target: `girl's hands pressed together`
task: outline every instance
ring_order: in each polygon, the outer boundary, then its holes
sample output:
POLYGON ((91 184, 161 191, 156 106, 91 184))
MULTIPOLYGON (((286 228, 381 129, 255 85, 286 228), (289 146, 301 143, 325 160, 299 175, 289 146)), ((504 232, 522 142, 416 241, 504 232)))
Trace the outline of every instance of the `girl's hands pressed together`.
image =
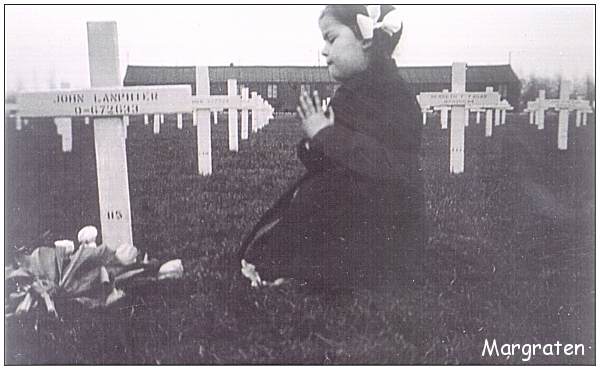
POLYGON ((314 91, 312 99, 307 92, 302 93, 299 100, 300 106, 296 109, 302 120, 302 127, 306 135, 309 139, 314 137, 320 130, 334 124, 334 113, 330 106, 325 113, 321 106, 318 91, 314 91))

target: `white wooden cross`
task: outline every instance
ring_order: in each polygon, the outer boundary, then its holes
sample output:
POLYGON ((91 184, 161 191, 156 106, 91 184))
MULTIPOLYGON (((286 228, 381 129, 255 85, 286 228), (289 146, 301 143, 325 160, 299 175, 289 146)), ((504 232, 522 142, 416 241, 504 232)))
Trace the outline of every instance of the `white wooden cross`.
POLYGON ((545 103, 545 90, 540 90, 538 97, 534 103, 535 115, 535 123, 538 129, 543 131, 545 123, 545 111, 547 107, 545 103))
POLYGON ((427 118, 427 114, 429 113, 433 113, 434 112, 433 109, 422 109, 422 121, 423 125, 426 125, 427 118))
MULTIPOLYGON (((252 99, 247 98, 248 88, 242 88, 242 96, 237 95, 237 79, 228 80, 228 91, 232 95, 210 96, 210 84, 207 66, 198 66, 195 68, 196 96, 192 96, 192 120, 197 132, 197 152, 198 174, 203 175, 212 175, 212 152, 210 118, 210 114, 213 114, 213 123, 217 124, 217 111, 228 109, 229 125, 228 129, 229 135, 229 149, 235 152, 239 150, 237 133, 238 118, 237 113, 238 109, 242 109, 242 140, 248 139, 248 111, 251 110, 253 115, 253 124, 261 127, 265 124, 260 120, 260 111, 271 108, 258 94, 253 93, 252 99)), ((164 114, 156 112, 153 116, 153 130, 154 134, 160 133, 160 125, 164 123, 164 114)), ((183 129, 183 120, 182 113, 177 113, 177 129, 183 129)), ((144 123, 148 124, 148 115, 144 115, 144 123)))
POLYGON ((548 101, 548 106, 559 111, 559 117, 557 139, 557 145, 559 150, 566 150, 568 145, 568 137, 569 111, 576 111, 577 118, 578 120, 581 114, 585 115, 583 120, 587 121, 587 112, 592 111, 588 101, 579 98, 575 100, 569 99, 572 89, 572 81, 561 81, 561 86, 558 100, 550 99, 548 101))
POLYGON ((485 129, 485 137, 490 137, 492 136, 493 128, 493 109, 488 109, 486 110, 485 129))
MULTIPOLYGON (((444 130, 448 128, 448 120, 449 116, 448 113, 450 112, 451 108, 448 106, 442 106, 438 107, 434 107, 434 110, 440 110, 440 119, 441 129, 444 130)), ((449 92, 449 90, 445 89, 444 88, 443 92, 449 92)))
MULTIPOLYGON (((433 113, 434 111, 431 107, 422 105, 420 101, 421 97, 420 95, 417 95, 416 98, 418 102, 421 107, 422 119, 422 124, 426 126, 427 120, 427 114, 429 113, 433 113)), ((323 100, 323 110, 326 110, 327 105, 325 104, 325 100, 323 100)))
POLYGON ((485 109, 481 108, 473 108, 470 110, 476 113, 476 124, 479 125, 481 121, 481 113, 485 113, 486 111, 485 109))
POLYGON ((197 137, 197 153, 198 173, 201 175, 208 175, 212 174, 212 143, 211 134, 210 107, 206 109, 199 109, 195 103, 195 99, 200 99, 210 95, 210 90, 209 71, 207 66, 197 66, 195 70, 196 94, 192 99, 193 109, 193 123, 196 127, 197 137))
MULTIPOLYGON (((228 123, 229 145, 229 150, 237 152, 239 150, 238 131, 238 108, 241 104, 241 98, 239 102, 235 99, 237 104, 230 104, 227 106, 228 112, 228 123)), ((228 97, 232 100, 236 98, 240 97, 237 94, 237 81, 234 79, 229 79, 227 82, 228 97)))
POLYGON ((500 101, 500 97, 498 93, 489 91, 489 89, 484 92, 466 92, 466 63, 453 63, 452 68, 452 92, 444 91, 440 93, 420 93, 418 99, 422 109, 430 107, 440 107, 442 106, 451 107, 450 153, 450 172, 454 174, 459 174, 464 172, 464 144, 466 115, 471 107, 486 107, 498 105, 500 101))
MULTIPOLYGON (((469 123, 469 112, 476 112, 476 124, 480 124, 481 120, 481 113, 489 112, 486 115, 486 137, 492 136, 493 113, 495 108, 493 105, 489 105, 482 104, 482 101, 475 102, 466 105, 465 116, 465 127, 468 127, 469 123)), ((440 121, 442 129, 447 129, 448 125, 448 113, 451 109, 451 106, 442 105, 440 106, 434 106, 433 110, 440 110, 440 121)), ((500 103, 500 110, 498 113, 502 112, 502 116, 499 113, 498 117, 503 117, 497 119, 498 124, 504 119, 503 125, 505 123, 506 115, 505 110, 512 110, 513 108, 505 102, 506 103, 500 103)), ((431 112, 425 108, 422 108, 423 118, 423 122, 425 125, 426 113, 431 112)), ((486 93, 493 93, 493 87, 486 87, 486 93)), ((441 93, 448 93, 450 90, 444 89, 441 93)), ((419 96, 417 96, 417 100, 419 100, 419 96)))
MULTIPOLYGON (((248 111, 247 107, 242 107, 241 120, 242 120, 241 125, 241 140, 247 140, 249 136, 248 117, 248 111)), ((241 91, 242 95, 241 99, 244 103, 245 102, 249 100, 249 89, 245 87, 243 87, 241 91)))
POLYGON ((103 244, 117 246, 124 243, 133 244, 125 138, 128 116, 135 114, 173 113, 188 112, 192 110, 191 99, 191 88, 187 86, 135 87, 122 87, 119 70, 118 39, 116 22, 87 22, 89 64, 91 89, 25 93, 18 96, 19 114, 23 117, 54 117, 59 131, 63 139, 63 149, 69 148, 72 140, 71 125, 72 117, 89 117, 93 118, 100 216, 103 244))
POLYGON ((557 137, 557 145, 559 150, 566 150, 568 142, 568 129, 569 111, 577 109, 576 108, 577 101, 570 100, 569 98, 572 89, 572 85, 570 81, 562 81, 561 83, 559 95, 559 101, 555 104, 551 104, 554 109, 559 111, 559 117, 557 137))
POLYGON ((209 87, 208 66, 196 67, 196 77, 197 95, 192 98, 194 124, 200 126, 198 133, 199 174, 212 174, 212 168, 210 157, 210 112, 220 110, 228 109, 228 133, 229 151, 239 151, 238 126, 238 110, 242 110, 242 140, 248 139, 248 111, 252 111, 252 131, 256 132, 268 122, 269 117, 260 113, 273 109, 255 92, 251 93, 251 98, 247 98, 248 88, 242 88, 242 95, 237 95, 237 80, 233 79, 228 80, 228 95, 209 95, 209 87))
MULTIPOLYGON (((259 128, 259 115, 258 110, 256 110, 252 112, 251 122, 252 132, 254 133, 258 132, 259 128)), ((251 94, 251 99, 254 101, 258 101, 259 97, 257 92, 253 91, 251 94)))
MULTIPOLYGON (((426 124, 427 113, 430 113, 436 110, 440 110, 440 121, 442 129, 447 129, 448 119, 448 113, 451 109, 450 106, 433 106, 425 105, 429 103, 426 96, 425 98, 425 102, 421 104, 421 98, 422 94, 420 94, 416 97, 421 107, 421 111, 423 115, 423 124, 426 124)), ((442 93, 447 93, 450 91, 447 89, 443 89, 442 93)))
POLYGON ((499 101, 500 97, 498 93, 494 93, 493 87, 486 87, 486 93, 491 94, 498 94, 498 103, 491 104, 491 100, 488 102, 475 102, 468 105, 469 108, 477 113, 476 123, 479 124, 481 118, 479 113, 486 112, 485 129, 485 137, 491 137, 494 123, 493 121, 494 111, 496 112, 495 116, 496 120, 495 126, 499 125, 500 119, 499 108, 504 109, 508 107, 499 101))
POLYGON ((15 118, 15 127, 18 132, 22 129, 22 120, 18 112, 18 105, 15 103, 5 103, 5 116, 7 112, 9 118, 15 118))
POLYGON ((532 125, 535 123, 535 111, 536 111, 535 107, 535 103, 532 101, 528 102, 527 101, 527 106, 524 110, 525 113, 528 113, 529 119, 529 124, 532 125))
POLYGON ((262 129, 269 124, 270 120, 274 118, 273 114, 274 110, 272 106, 258 94, 252 104, 257 107, 256 112, 257 110, 257 131, 262 129))
MULTIPOLYGON (((164 113, 177 113, 177 128, 183 129, 182 111, 192 111, 194 125, 197 129, 197 141, 198 173, 202 175, 210 175, 212 171, 210 112, 212 112, 216 124, 217 112, 228 108, 231 124, 229 131, 229 150, 238 150, 237 129, 237 110, 242 109, 242 139, 247 139, 248 124, 248 111, 252 110, 252 128, 255 133, 267 124, 273 113, 272 107, 254 91, 250 99, 246 98, 249 89, 242 89, 242 96, 234 95, 237 90, 237 80, 228 81, 228 87, 233 96, 210 96, 210 87, 208 67, 196 67, 196 96, 192 97, 188 87, 182 86, 175 88, 162 86, 154 87, 119 87, 118 91, 113 87, 121 85, 118 77, 111 79, 110 89, 97 92, 105 94, 104 101, 95 102, 105 104, 79 108, 78 112, 65 111, 64 108, 71 99, 74 105, 80 100, 87 102, 94 98, 91 91, 68 90, 55 96, 51 92, 43 93, 52 95, 59 104, 55 104, 50 111, 51 102, 43 106, 37 105, 41 96, 33 94, 23 94, 18 105, 10 106, 16 110, 16 122, 18 130, 27 120, 20 117, 54 115, 58 133, 62 138, 63 151, 70 151, 72 146, 71 116, 84 116, 88 124, 90 117, 105 116, 122 114, 124 127, 129 124, 129 115, 143 114, 145 126, 152 120, 154 134, 160 133, 160 127, 164 122, 164 113), (106 105, 110 102, 115 103, 117 92, 125 94, 122 99, 136 99, 135 109, 126 105, 106 105), (160 99, 157 100, 155 96, 160 90, 160 99), (59 107, 63 107, 63 111, 56 111, 59 107), (37 106, 38 112, 31 112, 37 106), (25 111, 19 111, 20 107, 24 107, 25 111), (135 94, 130 97, 127 93, 135 94)), ((108 41, 117 42, 116 23, 113 36, 106 36, 100 47, 111 47, 108 41)), ((126 139, 126 127, 121 135, 126 139)), ((119 58, 115 50, 114 57, 119 58)), ((102 52, 95 52, 100 57, 102 52)))
POLYGON ((545 90, 539 90, 538 97, 535 101, 531 101, 527 103, 527 110, 530 114, 530 124, 532 121, 532 119, 538 130, 543 130, 545 125, 545 110, 550 108, 549 102, 546 98, 545 90), (534 111, 532 116, 531 111, 534 111))
POLYGON ((501 118, 500 121, 501 126, 506 124, 506 113, 507 111, 511 111, 514 109, 506 99, 503 99, 498 106, 498 108, 500 111, 501 118))
POLYGON ((576 127, 580 127, 581 125, 586 126, 587 126, 587 114, 589 113, 593 113, 592 107, 589 103, 589 101, 583 100, 583 97, 579 96, 577 98, 577 102, 580 108, 576 110, 576 127))
POLYGON ((501 123, 501 110, 499 107, 495 107, 494 112, 494 126, 499 126, 501 123))
POLYGON ((530 115, 530 124, 531 122, 531 112, 535 110, 535 121, 539 130, 544 129, 545 114, 545 110, 552 109, 559 111, 559 117, 557 137, 557 146, 559 150, 566 150, 568 145, 568 124, 570 111, 576 111, 576 127, 578 127, 583 117, 583 125, 587 124, 587 114, 592 111, 589 101, 584 100, 580 97, 575 100, 569 99, 572 89, 572 81, 562 80, 559 95, 559 99, 545 99, 545 90, 540 90, 538 99, 532 102, 528 102, 528 111, 530 115))

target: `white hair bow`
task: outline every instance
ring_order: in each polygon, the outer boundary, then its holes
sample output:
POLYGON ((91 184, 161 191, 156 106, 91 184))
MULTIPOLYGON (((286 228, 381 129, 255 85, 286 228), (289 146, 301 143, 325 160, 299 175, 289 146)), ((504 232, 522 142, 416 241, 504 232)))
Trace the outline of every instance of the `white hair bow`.
POLYGON ((356 18, 359 29, 364 39, 372 39, 374 29, 380 28, 389 35, 392 36, 402 28, 402 20, 400 16, 400 12, 396 9, 391 11, 383 18, 381 22, 377 22, 381 14, 381 5, 368 5, 366 7, 369 17, 362 14, 357 14, 356 18))

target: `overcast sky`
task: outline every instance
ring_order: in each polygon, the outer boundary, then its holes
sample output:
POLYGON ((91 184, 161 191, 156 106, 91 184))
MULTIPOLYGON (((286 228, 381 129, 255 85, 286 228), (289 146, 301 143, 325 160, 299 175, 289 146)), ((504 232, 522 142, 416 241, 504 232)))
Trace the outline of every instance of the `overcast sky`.
MULTIPOLYGON (((20 86, 24 89, 46 89, 52 80, 56 85, 66 81, 73 87, 89 87, 86 26, 86 21, 117 21, 122 76, 128 64, 143 65, 297 65, 323 65, 324 61, 319 52, 322 42, 317 23, 319 13, 323 6, 291 5, 285 6, 217 5, 213 6, 105 5, 50 5, 5 6, 5 53, 6 89, 12 90, 20 86)), ((473 64, 506 64, 510 61, 519 78, 533 75, 553 77, 561 73, 572 79, 594 74, 595 15, 593 6, 509 5, 459 6, 451 5, 398 6, 404 16, 404 34, 396 55, 398 65, 450 65, 454 60, 473 64)))

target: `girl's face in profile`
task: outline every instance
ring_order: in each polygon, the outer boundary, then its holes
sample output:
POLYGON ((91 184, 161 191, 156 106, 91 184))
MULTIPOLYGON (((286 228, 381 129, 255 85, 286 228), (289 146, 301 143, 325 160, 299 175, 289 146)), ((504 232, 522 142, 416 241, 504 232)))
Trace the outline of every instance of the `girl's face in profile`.
POLYGON ((326 58, 329 72, 335 80, 342 82, 356 74, 366 70, 368 66, 368 60, 366 50, 368 43, 357 38, 351 28, 338 22, 331 16, 325 15, 319 21, 319 25, 325 44, 322 51, 322 55, 326 58))

